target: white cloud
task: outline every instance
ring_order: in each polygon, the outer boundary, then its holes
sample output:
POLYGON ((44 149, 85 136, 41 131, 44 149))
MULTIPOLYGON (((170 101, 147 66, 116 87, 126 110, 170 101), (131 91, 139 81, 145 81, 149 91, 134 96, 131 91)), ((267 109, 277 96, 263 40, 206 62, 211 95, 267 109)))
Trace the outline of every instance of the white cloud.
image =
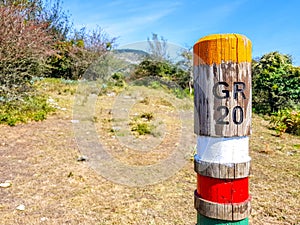
POLYGON ((223 28, 226 29, 230 32, 234 32, 235 31, 230 29, 235 27, 234 25, 228 30, 228 26, 225 26, 226 22, 238 12, 247 0, 235 1, 225 1, 216 5, 215 2, 208 2, 205 8, 200 8, 197 10, 189 9, 192 13, 188 16, 190 17, 190 22, 188 26, 183 26, 178 30, 170 32, 170 35, 180 37, 176 39, 180 42, 180 38, 183 40, 192 40, 197 41, 194 36, 194 39, 190 38, 190 34, 199 34, 199 37, 214 33, 219 33, 224 31, 223 28))
POLYGON ((146 2, 142 1, 141 2, 131 1, 126 2, 123 0, 113 1, 102 6, 100 11, 96 14, 87 19, 87 21, 96 21, 94 22, 88 22, 84 25, 89 28, 94 28, 98 23, 108 33, 113 36, 128 36, 133 33, 144 29, 154 24, 163 18, 167 16, 176 10, 180 4, 177 2, 158 2, 154 4, 150 2, 146 2))
POLYGON ((129 18, 125 18, 114 23, 108 23, 106 24, 108 33, 116 33, 120 35, 124 35, 140 29, 153 23, 154 23, 170 13, 172 11, 169 9, 165 9, 167 10, 163 10, 156 12, 152 13, 148 13, 142 16, 142 15, 133 16, 129 18))

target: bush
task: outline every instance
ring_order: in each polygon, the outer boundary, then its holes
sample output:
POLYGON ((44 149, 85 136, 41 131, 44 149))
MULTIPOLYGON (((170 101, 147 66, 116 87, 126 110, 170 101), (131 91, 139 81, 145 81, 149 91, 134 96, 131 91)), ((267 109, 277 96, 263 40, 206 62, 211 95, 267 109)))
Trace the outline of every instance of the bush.
POLYGON ((83 50, 81 46, 80 47, 80 42, 68 41, 59 41, 53 46, 55 54, 51 55, 47 60, 49 70, 46 76, 54 78, 72 79, 73 80, 79 79, 84 72, 87 66, 82 65, 83 61, 80 61, 78 56, 79 54, 83 55, 83 50))
POLYGON ((122 87, 124 87, 126 83, 125 80, 125 75, 124 77, 123 73, 119 72, 117 72, 113 74, 111 78, 112 78, 113 81, 115 86, 122 87))
POLYGON ((7 1, 0 1, 0 93, 0 123, 6 123, 11 125, 29 120, 41 120, 45 118, 48 111, 48 107, 43 98, 35 96, 36 92, 33 84, 35 77, 42 77, 46 76, 63 78, 68 79, 79 79, 93 62, 112 48, 116 39, 108 37, 100 27, 88 33, 83 29, 78 32, 74 32, 73 37, 70 31, 68 17, 62 10, 60 0, 50 1, 31 0, 27 1, 17 1, 9 0, 7 1), (20 110, 24 110, 23 114, 20 110))
POLYGON ((153 129, 153 127, 147 123, 143 122, 142 123, 138 123, 133 125, 131 129, 131 131, 137 132, 139 134, 137 135, 142 135, 151 134, 153 129))
MULTIPOLYGON (((48 58, 47 62, 49 70, 48 77, 70 79, 75 80, 80 79, 89 67, 97 60, 102 59, 100 60, 105 60, 103 56, 112 48, 117 38, 109 38, 107 34, 99 27, 89 32, 84 29, 75 32, 73 36, 70 40, 66 40, 57 41, 54 47, 55 53, 48 58)), ((94 68, 97 65, 93 65, 94 68)))
POLYGON ((285 109, 279 111, 272 116, 270 122, 273 127, 277 133, 281 136, 284 132, 289 133, 297 135, 300 135, 300 111, 298 110, 285 109))
POLYGON ((46 119, 48 113, 54 111, 53 107, 49 106, 45 97, 37 96, 28 96, 30 97, 25 97, 22 101, 18 100, 8 102, 4 103, 6 104, 0 103, 0 123, 3 124, 7 124, 11 126, 13 126, 20 122, 36 121, 40 121, 46 119))
POLYGON ((129 125, 131 126, 131 131, 137 135, 137 136, 149 134, 155 135, 155 131, 154 133, 156 127, 152 122, 152 121, 154 118, 154 116, 152 112, 145 112, 140 115, 133 118, 129 125))
POLYGON ((257 62, 253 62, 253 103, 254 111, 258 113, 267 114, 271 114, 285 108, 291 108, 299 104, 300 98, 300 69, 292 66, 292 61, 290 56, 281 54, 277 52, 272 52, 265 55, 257 62))
POLYGON ((172 87, 173 86, 178 88, 179 87, 183 89, 188 88, 189 86, 190 75, 189 72, 185 71, 178 66, 173 64, 167 60, 159 61, 151 59, 145 59, 138 65, 137 66, 134 71, 130 78, 133 80, 136 79, 147 78, 149 77, 160 78, 164 81, 171 83, 173 83, 172 87))
POLYGON ((45 58, 51 53, 52 37, 47 32, 47 24, 34 18, 28 19, 35 8, 28 7, 24 9, 24 7, 16 5, 7 5, 9 6, 0 5, 0 32, 1 36, 0 41, 0 97, 2 102, 14 101, 28 96, 32 88, 30 82, 33 76, 38 76, 44 73, 45 67, 45 58))

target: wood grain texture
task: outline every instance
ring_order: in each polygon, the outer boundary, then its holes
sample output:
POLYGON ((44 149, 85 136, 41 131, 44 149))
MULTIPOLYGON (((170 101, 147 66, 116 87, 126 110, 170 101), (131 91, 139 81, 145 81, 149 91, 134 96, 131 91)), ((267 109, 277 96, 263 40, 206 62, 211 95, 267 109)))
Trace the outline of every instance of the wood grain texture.
POLYGON ((195 191, 195 207, 198 212, 198 225, 221 224, 236 224, 230 222, 237 222, 237 224, 248 224, 248 215, 250 215, 251 206, 250 205, 248 176, 250 169, 250 163, 248 139, 244 139, 251 134, 252 92, 251 77, 252 45, 249 39, 242 35, 236 34, 214 34, 202 38, 193 46, 194 102, 194 132, 198 135, 197 148, 197 154, 194 161, 194 168, 197 173, 197 191, 195 191))
POLYGON ((246 62, 241 64, 231 63, 227 63, 208 65, 200 65, 194 68, 194 131, 197 135, 221 137, 243 136, 247 136, 251 134, 252 93, 251 87, 251 63, 246 62))
POLYGON ((221 179, 238 179, 248 177, 250 174, 250 161, 242 163, 236 163, 224 164, 209 162, 204 161, 200 160, 196 157, 194 159, 194 169, 196 173, 201 175, 204 176, 221 179))
POLYGON ((249 39, 242 35, 236 34, 216 34, 203 37, 195 44, 193 49, 194 53, 193 64, 194 62, 195 120, 195 133, 199 135, 210 136, 222 136, 226 137, 237 136, 246 136, 251 134, 251 77, 252 45, 249 39))
POLYGON ((205 200, 198 196, 197 192, 195 190, 194 201, 194 206, 198 213, 204 216, 215 219, 229 221, 237 221, 242 220, 246 218, 250 215, 251 211, 251 203, 250 199, 242 203, 238 204, 221 204, 212 202, 205 200))

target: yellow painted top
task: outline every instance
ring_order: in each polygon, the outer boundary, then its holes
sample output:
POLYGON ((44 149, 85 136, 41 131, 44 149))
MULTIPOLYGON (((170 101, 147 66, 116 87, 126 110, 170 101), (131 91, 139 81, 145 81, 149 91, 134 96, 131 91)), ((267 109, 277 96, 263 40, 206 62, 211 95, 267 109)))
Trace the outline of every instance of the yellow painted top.
POLYGON ((223 62, 233 62, 237 63, 246 62, 252 62, 252 46, 251 42, 248 38, 243 35, 237 34, 214 34, 212 35, 206 36, 198 40, 195 44, 193 49, 194 51, 194 65, 206 64, 210 65, 214 64, 220 64, 223 62))

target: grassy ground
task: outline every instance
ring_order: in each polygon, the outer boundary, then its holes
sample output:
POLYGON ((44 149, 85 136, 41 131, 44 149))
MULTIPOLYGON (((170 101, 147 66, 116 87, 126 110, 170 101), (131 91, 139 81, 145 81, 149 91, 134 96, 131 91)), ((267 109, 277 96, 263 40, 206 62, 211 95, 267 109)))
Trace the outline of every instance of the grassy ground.
MULTIPOLYGON (((76 161, 81 154, 74 136, 74 122, 72 116, 73 103, 77 85, 51 82, 45 82, 40 85, 40 89, 49 94, 60 108, 45 121, 18 125, 14 127, 0 125, 0 183, 7 181, 13 185, 6 188, 0 188, 0 224, 6 225, 15 224, 113 224, 196 224, 196 212, 193 206, 193 192, 196 187, 196 178, 191 159, 195 137, 192 132, 192 123, 190 124, 191 130, 186 150, 186 165, 173 176, 156 184, 139 187, 130 187, 112 182, 104 178, 89 166, 88 162, 76 161), (19 205, 25 205, 25 210, 16 210, 19 205)), ((157 162, 166 157, 177 147, 180 135, 178 109, 191 110, 192 101, 188 99, 179 100, 175 107, 169 102, 173 100, 163 91, 138 88, 128 88, 121 93, 125 99, 135 99, 135 103, 128 109, 124 108, 127 112, 127 120, 114 114, 114 104, 118 97, 114 91, 106 93, 98 98, 93 120, 101 141, 115 158, 125 163, 136 165, 147 165, 157 162), (137 131, 131 128, 137 123, 146 123, 150 128, 150 134, 138 136, 137 131), (143 150, 143 142, 152 147, 151 151, 143 150), (136 151, 129 145, 133 143, 144 151, 136 151), (151 114, 151 119, 143 117, 146 113, 151 114), (156 91, 161 91, 159 97, 156 91)), ((267 224, 300 224, 300 160, 300 137, 285 135, 277 138, 274 131, 268 129, 268 122, 254 114, 253 121, 253 134, 251 138, 250 149, 252 171, 250 178, 250 188, 253 208, 249 223, 254 225, 267 224)))

